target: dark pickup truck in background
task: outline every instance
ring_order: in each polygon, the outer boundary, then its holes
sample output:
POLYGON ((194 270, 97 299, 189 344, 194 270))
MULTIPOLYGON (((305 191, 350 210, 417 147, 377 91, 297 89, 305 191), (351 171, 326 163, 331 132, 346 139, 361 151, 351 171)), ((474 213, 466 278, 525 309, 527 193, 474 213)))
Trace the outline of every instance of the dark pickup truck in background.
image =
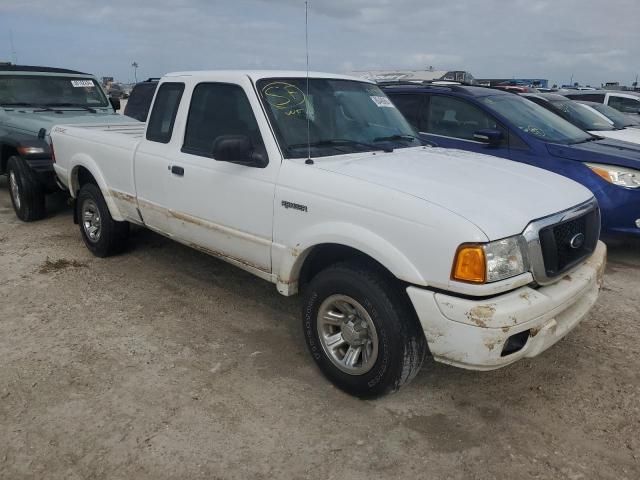
POLYGON ((58 188, 53 166, 54 155, 50 148, 49 135, 52 126, 58 124, 93 124, 122 123, 123 117, 115 113, 120 101, 109 99, 93 75, 70 70, 46 67, 11 65, 1 65, 0 70, 0 175, 7 174, 12 203, 17 216, 24 221, 34 221, 42 218, 46 215, 45 202, 46 194, 55 192, 58 188))
POLYGON ((124 110, 124 115, 133 118, 142 122, 146 122, 151 104, 160 79, 158 78, 150 78, 145 81, 137 83, 132 90, 130 94, 124 110))

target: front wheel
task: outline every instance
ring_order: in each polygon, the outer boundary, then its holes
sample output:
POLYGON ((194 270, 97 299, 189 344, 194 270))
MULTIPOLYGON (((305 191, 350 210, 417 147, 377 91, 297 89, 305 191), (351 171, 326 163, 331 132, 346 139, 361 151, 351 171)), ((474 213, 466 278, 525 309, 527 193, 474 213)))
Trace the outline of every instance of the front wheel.
POLYGON ((106 257, 122 251, 126 245, 129 231, 129 222, 120 222, 113 220, 105 200, 98 186, 91 183, 82 186, 77 199, 77 216, 82 237, 86 246, 95 256, 106 257))
POLYGON ((342 263, 329 267, 314 277, 305 292, 303 316, 304 333, 309 350, 320 369, 335 385, 350 394, 361 397, 373 397, 396 391, 414 377, 420 369, 427 350, 425 337, 409 300, 394 279, 378 269, 357 263, 342 263))
POLYGON ((46 214, 44 188, 26 164, 20 157, 13 156, 8 159, 7 169, 9 184, 9 189, 13 207, 17 217, 23 221, 30 222, 44 218, 46 214))

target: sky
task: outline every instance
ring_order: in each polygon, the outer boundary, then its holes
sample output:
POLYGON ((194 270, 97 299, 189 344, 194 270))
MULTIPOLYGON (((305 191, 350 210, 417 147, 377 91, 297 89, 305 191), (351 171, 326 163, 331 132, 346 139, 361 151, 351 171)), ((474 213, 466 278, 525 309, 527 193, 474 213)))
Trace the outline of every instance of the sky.
MULTIPOLYGON (((319 0, 311 0, 309 14, 309 54, 311 70, 337 72, 376 69, 425 69, 431 65, 437 70, 467 70, 477 78, 547 78, 552 83, 564 84, 571 81, 594 85, 613 80, 629 86, 640 72, 640 0, 319 0)), ((305 69, 305 9, 303 0, 76 0, 0 0, 0 61, 16 60, 21 64, 66 67, 130 82, 134 80, 133 61, 139 63, 138 80, 172 71, 211 69, 305 69)))

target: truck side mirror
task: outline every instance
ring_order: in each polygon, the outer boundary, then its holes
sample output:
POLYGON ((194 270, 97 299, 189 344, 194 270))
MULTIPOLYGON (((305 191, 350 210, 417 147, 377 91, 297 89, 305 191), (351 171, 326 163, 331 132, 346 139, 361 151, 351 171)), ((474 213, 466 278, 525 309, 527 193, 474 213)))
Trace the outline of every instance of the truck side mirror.
POLYGON ((223 135, 216 138, 213 143, 212 151, 212 155, 215 160, 228 162, 252 167, 263 168, 267 166, 268 162, 266 155, 255 151, 251 141, 249 137, 245 135, 223 135))
POLYGON ((502 141, 504 137, 503 133, 496 129, 483 129, 476 131, 473 135, 474 140, 484 143, 494 147, 499 146, 502 141))
POLYGON ((116 98, 109 97, 109 100, 111 105, 114 110, 115 111, 116 111, 120 110, 121 106, 121 103, 119 99, 114 99, 116 98))

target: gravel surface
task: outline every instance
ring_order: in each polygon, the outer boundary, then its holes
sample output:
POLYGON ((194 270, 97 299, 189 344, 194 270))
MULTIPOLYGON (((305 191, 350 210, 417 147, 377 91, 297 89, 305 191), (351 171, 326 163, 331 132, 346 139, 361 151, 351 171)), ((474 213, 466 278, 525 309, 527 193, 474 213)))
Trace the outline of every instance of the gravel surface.
POLYGON ((85 248, 63 196, 54 196, 49 203, 50 218, 28 225, 17 220, 11 208, 5 178, 0 179, 0 409, 0 478, 5 479, 247 479, 377 479, 381 478, 478 479, 639 479, 640 475, 640 244, 629 243, 611 247, 604 290, 592 313, 568 337, 542 355, 493 372, 469 372, 427 361, 415 381, 397 394, 373 401, 360 401, 337 390, 322 377, 307 354, 301 330, 299 299, 279 296, 275 287, 227 264, 143 230, 135 228, 127 253, 108 259, 93 258, 85 248))

